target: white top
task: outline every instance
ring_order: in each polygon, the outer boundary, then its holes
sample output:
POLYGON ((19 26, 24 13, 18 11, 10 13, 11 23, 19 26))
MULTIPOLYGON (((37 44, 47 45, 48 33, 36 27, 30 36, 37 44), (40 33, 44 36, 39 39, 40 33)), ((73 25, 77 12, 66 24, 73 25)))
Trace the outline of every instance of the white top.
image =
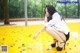
POLYGON ((46 21, 45 25, 46 27, 49 26, 53 27, 57 30, 64 32, 65 34, 69 34, 67 33, 71 31, 70 30, 67 26, 64 20, 61 20, 62 17, 56 12, 56 14, 55 12, 52 16, 52 18, 48 23, 47 21, 47 17, 45 15, 45 23, 46 21))

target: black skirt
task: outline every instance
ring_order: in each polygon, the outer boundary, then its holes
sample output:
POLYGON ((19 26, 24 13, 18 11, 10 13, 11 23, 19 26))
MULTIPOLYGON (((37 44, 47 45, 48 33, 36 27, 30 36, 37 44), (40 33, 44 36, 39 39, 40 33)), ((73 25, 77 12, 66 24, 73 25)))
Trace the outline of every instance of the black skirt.
POLYGON ((65 33, 66 41, 68 41, 70 36, 70 32, 68 32, 67 36, 65 33))

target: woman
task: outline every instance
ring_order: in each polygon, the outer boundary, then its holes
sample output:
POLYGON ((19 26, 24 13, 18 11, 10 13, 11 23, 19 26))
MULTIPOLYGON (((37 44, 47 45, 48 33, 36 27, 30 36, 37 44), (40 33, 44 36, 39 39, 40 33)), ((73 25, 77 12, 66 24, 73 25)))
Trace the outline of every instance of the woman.
POLYGON ((53 48, 54 46, 55 48, 56 44, 57 41, 61 43, 57 46, 57 49, 56 47, 57 51, 62 51, 62 49, 64 46, 66 42, 69 38, 69 35, 70 31, 65 22, 56 10, 52 5, 46 5, 46 7, 45 12, 46 10, 45 17, 45 23, 46 21, 45 26, 33 37, 35 38, 44 30, 45 30, 53 37, 54 41, 51 45, 53 48))

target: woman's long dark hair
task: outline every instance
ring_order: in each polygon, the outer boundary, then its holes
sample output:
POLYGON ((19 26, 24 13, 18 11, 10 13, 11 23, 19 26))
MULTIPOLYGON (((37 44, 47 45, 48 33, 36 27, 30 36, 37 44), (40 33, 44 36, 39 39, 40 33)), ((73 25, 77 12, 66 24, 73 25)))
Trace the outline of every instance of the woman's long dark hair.
POLYGON ((50 16, 47 18, 47 21, 50 21, 52 19, 52 15, 56 12, 57 12, 54 6, 53 8, 53 5, 46 5, 46 7, 50 16))

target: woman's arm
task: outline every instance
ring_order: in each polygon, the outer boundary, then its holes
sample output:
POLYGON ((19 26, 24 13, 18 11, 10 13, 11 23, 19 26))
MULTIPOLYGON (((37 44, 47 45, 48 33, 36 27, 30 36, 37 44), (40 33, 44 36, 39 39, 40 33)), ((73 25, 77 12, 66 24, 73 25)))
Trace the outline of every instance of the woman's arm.
POLYGON ((45 20, 44 18, 45 23, 47 23, 47 16, 45 16, 45 20))
POLYGON ((51 26, 55 24, 60 22, 61 20, 61 18, 59 14, 58 13, 54 13, 56 14, 52 15, 52 18, 49 22, 44 25, 47 26, 51 26))
POLYGON ((40 29, 42 30, 40 30, 35 34, 33 38, 35 39, 44 29, 45 31, 45 26, 44 26, 40 29))

